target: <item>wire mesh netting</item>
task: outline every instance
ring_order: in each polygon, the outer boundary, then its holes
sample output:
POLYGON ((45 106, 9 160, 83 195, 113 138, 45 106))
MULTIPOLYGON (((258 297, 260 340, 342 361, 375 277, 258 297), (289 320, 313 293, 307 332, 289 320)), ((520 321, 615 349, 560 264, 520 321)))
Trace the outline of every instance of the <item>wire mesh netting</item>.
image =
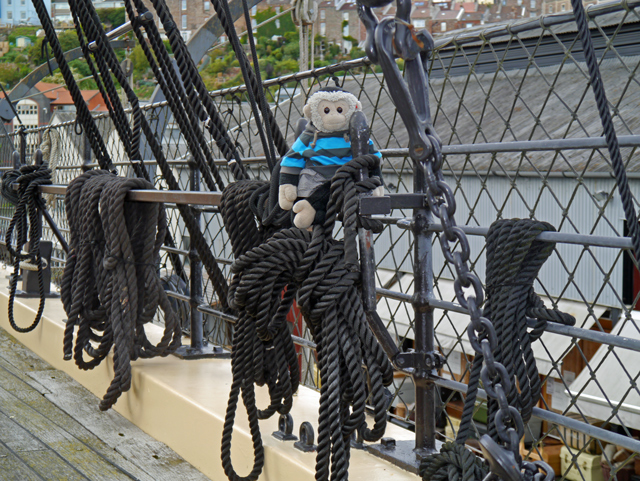
MULTIPOLYGON (((547 305, 575 315, 577 331, 547 332, 533 347, 543 385, 543 399, 538 407, 632 439, 640 434, 640 393, 637 388, 640 360, 640 314, 635 310, 640 292, 640 276, 625 243, 626 227, 579 41, 571 17, 564 15, 508 26, 488 26, 454 37, 439 38, 430 65, 431 108, 435 127, 443 141, 445 158, 443 169, 448 184, 454 188, 458 208, 456 220, 471 234, 472 270, 485 279, 485 229, 498 218, 530 218, 550 222, 565 237, 542 269, 535 287, 547 305)), ((383 153, 383 177, 387 193, 413 192, 413 165, 406 151, 408 137, 379 70, 363 59, 265 81, 267 97, 281 130, 291 145, 306 96, 318 86, 336 82, 359 97, 370 124, 372 140, 383 153)), ((590 10, 592 34, 636 205, 640 196, 640 16, 637 4, 629 2, 590 10)), ((636 463, 634 450, 535 417, 527 426, 521 454, 550 462, 557 474, 570 479, 630 479, 636 463)), ((379 314, 402 349, 412 348, 415 336, 414 316, 410 298, 413 293, 413 244, 411 232, 396 221, 412 216, 412 211, 394 210, 375 240, 379 314)), ((253 179, 270 178, 244 86, 210 93, 253 179)), ((447 360, 439 378, 467 383, 473 352, 466 335, 468 316, 461 309, 435 310, 435 344, 447 360)), ((145 114, 160 138, 182 190, 207 190, 192 175, 188 148, 165 103, 145 106, 145 114)), ((181 316, 185 332, 189 333, 188 278, 177 276, 168 253, 179 253, 188 275, 190 238, 175 206, 166 205, 174 246, 165 246, 160 269, 169 290, 175 291, 174 306, 181 316)), ((86 168, 96 166, 72 118, 58 116, 58 124, 50 128, 58 140, 58 161, 53 183, 66 184, 86 168)), ((215 344, 230 348, 233 326, 229 316, 221 315, 211 283, 204 272, 202 310, 206 337, 215 344)), ((225 276, 230 277, 231 248, 217 208, 200 206, 201 226, 225 276)), ((390 415, 396 423, 414 429, 414 388, 412 379, 398 372, 390 389, 390 415)), ((464 398, 451 385, 439 388, 438 426, 441 439, 455 437, 464 398)), ((303 384, 318 389, 315 352, 303 341, 311 339, 298 310, 289 315, 292 333, 297 338, 303 384)), ((433 278, 435 298, 454 303, 453 268, 443 261, 436 232, 434 236, 433 278)), ((109 117, 99 116, 95 119, 121 175, 134 175, 109 117)), ((3 169, 10 166, 10 151, 21 143, 17 134, 2 132, 3 169)), ((474 418, 475 437, 486 432, 486 405, 478 401, 474 418)), ((226 182, 234 181, 213 138, 203 129, 226 182)), ((62 198, 50 199, 50 208, 63 233, 67 232, 62 198)), ((27 130, 28 155, 40 144, 48 127, 27 130)), ((54 280, 64 264, 64 254, 48 229, 44 236, 54 242, 54 280)), ((158 188, 167 189, 153 161, 142 159, 158 188)), ((11 213, 11 207, 3 203, 0 220, 4 235, 11 213)))

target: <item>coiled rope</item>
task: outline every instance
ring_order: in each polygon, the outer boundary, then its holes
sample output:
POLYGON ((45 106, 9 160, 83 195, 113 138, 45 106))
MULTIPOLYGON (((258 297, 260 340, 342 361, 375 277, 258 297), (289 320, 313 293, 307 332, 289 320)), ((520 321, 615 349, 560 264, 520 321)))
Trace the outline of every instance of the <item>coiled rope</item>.
POLYGON ((65 202, 70 231, 70 250, 61 285, 62 300, 68 319, 65 331, 64 350, 65 359, 73 357, 80 368, 86 370, 94 368, 105 358, 113 346, 114 377, 100 405, 100 410, 106 410, 114 404, 121 394, 131 387, 131 360, 169 355, 181 344, 180 324, 163 289, 157 272, 160 251, 167 227, 164 205, 160 203, 142 203, 126 201, 127 193, 133 189, 153 189, 151 183, 143 179, 122 178, 100 170, 89 171, 73 180, 67 190, 65 202), (153 319, 159 307, 163 311, 165 327, 162 338, 156 346, 146 336, 144 325, 153 319), (73 345, 74 326, 78 327, 76 341, 73 345))
POLYGON ((443 445, 440 452, 424 457, 421 462, 419 472, 423 480, 434 481, 480 481, 484 479, 489 471, 488 467, 483 460, 461 445, 456 443, 448 442, 443 445))
POLYGON ((45 301, 45 290, 43 270, 46 266, 40 254, 40 241, 42 234, 42 225, 39 211, 45 209, 45 204, 39 191, 39 186, 51 184, 51 172, 46 164, 36 165, 26 165, 17 170, 6 171, 2 176, 1 196, 16 206, 14 213, 5 236, 5 243, 13 261, 14 270, 10 278, 8 314, 10 324, 15 331, 23 333, 30 332, 36 328, 42 317, 45 301), (20 267, 37 271, 40 302, 35 318, 31 325, 25 328, 17 326, 14 317, 14 305, 20 271, 20 267), (28 253, 23 250, 28 240, 29 246, 28 253), (18 184, 18 190, 14 191, 14 184, 18 184))
MULTIPOLYGON (((525 424, 530 420, 533 408, 539 400, 541 386, 535 359, 530 343, 537 340, 544 331, 548 321, 571 325, 575 323, 574 317, 554 309, 548 309, 534 291, 533 284, 541 267, 554 250, 555 243, 535 240, 540 233, 556 229, 548 223, 527 219, 496 220, 490 227, 487 239, 487 271, 486 275, 487 301, 484 313, 493 323, 497 336, 497 350, 493 353, 494 359, 506 368, 510 379, 517 379, 517 385, 513 381, 507 396, 510 405, 518 409, 525 424), (527 317, 536 318, 537 322, 532 331, 528 331, 527 317)), ((469 435, 484 355, 477 353, 473 362, 461 423, 456 442, 463 445, 469 435)), ((495 441, 499 441, 494 421, 498 407, 496 401, 488 400, 488 419, 489 433, 495 441)))
MULTIPOLYGON (((393 371, 391 364, 368 327, 359 288, 360 276, 356 264, 347 262, 349 252, 356 252, 355 236, 345 236, 344 242, 333 239, 334 223, 341 218, 347 232, 355 231, 358 225, 357 194, 374 189, 381 182, 376 177, 357 182, 357 175, 363 167, 372 170, 379 164, 375 156, 367 155, 353 160, 340 168, 332 180, 326 223, 314 227, 313 233, 293 228, 278 231, 261 245, 248 238, 260 231, 253 220, 234 224, 229 221, 236 201, 245 212, 250 206, 249 184, 241 184, 223 195, 222 211, 234 250, 252 249, 238 257, 232 268, 234 275, 230 288, 230 303, 239 310, 239 319, 234 332, 232 363, 233 380, 222 438, 222 459, 225 472, 231 481, 256 480, 262 471, 264 456, 258 421, 275 413, 285 414, 291 409, 291 397, 298 384, 297 358, 285 318, 295 296, 317 346, 321 386, 316 480, 346 480, 348 476, 350 437, 358 428, 365 440, 375 441, 384 434, 388 408, 383 389, 392 382, 393 371), (254 446, 254 464, 251 472, 243 477, 237 474, 231 462, 231 439, 236 410, 240 394, 247 410, 254 446), (255 405, 254 384, 268 384, 271 404, 261 412, 255 405), (364 421, 367 400, 373 409, 374 423, 370 429, 364 421), (245 189, 245 196, 238 198, 239 189, 245 189)), ((246 219, 238 211, 235 219, 246 219)))

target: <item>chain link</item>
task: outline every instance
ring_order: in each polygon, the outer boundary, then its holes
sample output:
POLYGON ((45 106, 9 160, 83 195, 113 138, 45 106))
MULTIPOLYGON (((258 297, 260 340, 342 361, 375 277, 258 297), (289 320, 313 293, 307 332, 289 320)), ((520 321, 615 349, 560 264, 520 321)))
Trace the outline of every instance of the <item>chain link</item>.
POLYGON ((483 355, 484 365, 481 372, 481 378, 488 396, 497 401, 499 407, 495 417, 496 429, 503 446, 516 455, 516 460, 520 461, 519 442, 524 434, 524 426, 521 415, 516 408, 509 405, 506 394, 511 388, 512 381, 505 367, 494 359, 493 352, 497 346, 497 337, 495 329, 491 321, 483 316, 484 292, 480 279, 469 270, 470 246, 466 235, 462 229, 457 226, 455 219, 456 203, 453 191, 446 183, 441 168, 442 158, 440 141, 432 136, 428 136, 432 144, 434 161, 424 163, 425 174, 428 191, 426 195, 429 208, 433 215, 439 219, 443 227, 443 231, 440 235, 440 242, 445 259, 455 266, 456 273, 454 287, 458 303, 469 310, 471 322, 467 330, 470 342, 477 355, 483 355), (470 288, 474 291, 468 295, 464 293, 464 288, 470 288), (452 243, 457 243, 457 249, 452 247, 452 243))

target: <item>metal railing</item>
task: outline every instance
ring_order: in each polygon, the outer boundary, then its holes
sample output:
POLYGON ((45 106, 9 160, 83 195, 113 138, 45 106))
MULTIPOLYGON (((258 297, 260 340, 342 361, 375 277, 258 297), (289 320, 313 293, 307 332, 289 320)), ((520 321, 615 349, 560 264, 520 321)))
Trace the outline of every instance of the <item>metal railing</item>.
MULTIPOLYGON (((458 204, 457 222, 470 237, 472 269, 483 280, 485 273, 484 237, 491 222, 499 218, 527 217, 550 222, 559 232, 541 234, 538 239, 557 243, 553 254, 542 269, 535 287, 547 304, 576 315, 576 327, 551 324, 534 349, 543 382, 543 398, 526 430, 522 454, 553 459, 559 479, 594 479, 585 462, 614 479, 628 479, 640 449, 640 390, 640 314, 635 310, 640 296, 640 279, 629 251, 621 205, 608 161, 602 131, 570 13, 507 25, 491 25, 452 37, 438 38, 431 65, 431 102, 435 128, 443 140, 444 173, 458 204), (566 460, 560 462, 561 444, 566 446, 566 460), (629 457, 613 453, 611 449, 628 451, 629 457)), ((292 144, 296 123, 309 90, 335 77, 361 100, 375 142, 383 154, 383 176, 387 191, 396 194, 413 193, 413 166, 406 153, 407 135, 392 103, 382 75, 365 58, 265 81, 267 98, 283 133, 292 144)), ((640 43, 640 1, 598 4, 588 8, 595 43, 636 205, 640 199, 640 43)), ((438 387, 437 428, 439 440, 454 436, 473 351, 466 340, 467 311, 456 303, 451 281, 455 275, 436 245, 433 251, 434 298, 435 346, 447 359, 434 382, 438 387)), ((416 335, 412 307, 414 254, 410 222, 412 205, 407 202, 382 219, 386 228, 375 237, 378 312, 400 348, 412 348, 416 335)), ((211 283, 203 272, 201 297, 192 311, 194 299, 187 283, 178 283, 167 254, 182 255, 188 272, 199 264, 190 249, 189 237, 174 205, 166 205, 175 246, 163 248, 162 273, 173 285, 172 296, 186 332, 191 332, 191 316, 200 313, 204 337, 216 346, 230 347, 235 317, 220 311, 211 283)), ((259 142, 251 142, 257 129, 242 86, 210 93, 253 178, 267 179, 269 174, 259 142)), ((184 192, 194 188, 186 142, 172 122, 165 103, 144 106, 145 114, 161 137, 165 153, 184 192)), ((94 163, 83 137, 75 133, 74 117, 53 116, 60 123, 51 127, 59 139, 59 160, 53 183, 65 184, 94 163)), ((233 260, 228 239, 216 206, 197 206, 205 235, 225 277, 233 260)), ((390 418, 397 423, 414 430, 415 388, 410 378, 398 371, 391 390, 390 418)), ((316 389, 318 377, 310 334, 295 310, 290 318, 305 385, 316 389)), ((121 175, 133 175, 108 116, 95 117, 121 175)), ((67 225, 60 196, 50 201, 52 215, 64 234, 67 225)), ((21 145, 16 133, 2 133, 3 169, 11 166, 5 145, 21 145)), ((476 436, 485 431, 485 405, 479 401, 475 418, 476 436)), ((45 127, 26 131, 25 147, 39 145, 45 127)), ((152 161, 144 161, 158 187, 167 188, 152 161)), ((65 257, 58 245, 54 252, 54 280, 65 257)), ((12 210, 4 203, 0 215, 0 228, 4 231, 12 210)), ((427 228, 436 244, 442 227, 434 223, 427 228)), ((217 162, 226 181, 233 180, 222 159, 217 162)), ((208 138, 215 158, 223 159, 212 139, 208 138)))

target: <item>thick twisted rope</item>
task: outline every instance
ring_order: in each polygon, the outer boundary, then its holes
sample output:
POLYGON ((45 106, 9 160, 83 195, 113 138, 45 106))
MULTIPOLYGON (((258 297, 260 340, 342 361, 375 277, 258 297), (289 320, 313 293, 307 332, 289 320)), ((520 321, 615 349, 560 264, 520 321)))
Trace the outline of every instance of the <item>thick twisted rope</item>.
POLYGON ((633 196, 630 190, 626 173, 626 169, 622 158, 609 104, 596 57, 586 12, 581 0, 571 0, 573 10, 590 76, 590 81, 594 94, 598 111, 600 117, 610 156, 612 167, 620 195, 627 224, 632 241, 634 255, 636 262, 640 262, 640 227, 635 209, 633 196))
MULTIPOLYGON (((494 359, 506 368, 510 379, 517 379, 517 385, 513 381, 507 396, 509 403, 520 411, 524 424, 529 421, 533 408, 539 400, 541 386, 531 342, 539 337, 546 327, 546 322, 551 321, 572 325, 576 322, 572 316, 544 307, 543 301, 534 293, 533 284, 541 267, 553 251, 555 244, 536 240, 541 232, 556 230, 549 223, 526 219, 512 219, 494 222, 491 226, 487 238, 487 301, 484 313, 493 323, 497 336, 497 350, 493 353, 494 359), (538 321, 533 331, 528 331, 527 316, 537 317, 538 321)), ((462 445, 469 435, 484 355, 477 353, 473 362, 460 428, 456 441, 462 445)), ((497 440, 494 418, 498 407, 495 401, 489 399, 489 434, 497 440)))
POLYGON ((101 168, 107 170, 112 170, 113 168, 110 157, 105 144, 78 86, 73 76, 73 74, 66 60, 56 32, 44 1, 42 0, 34 0, 33 4, 45 34, 47 41, 51 47, 56 60, 77 110, 77 119, 82 129, 87 136, 91 145, 92 149, 101 168))
POLYGON ((386 426, 387 405, 383 388, 392 382, 393 368, 367 325, 359 287, 360 275, 349 253, 355 250, 355 236, 346 233, 357 228, 357 194, 361 189, 377 187, 380 179, 370 179, 361 183, 355 181, 361 168, 373 169, 379 160, 369 155, 355 159, 339 169, 332 181, 329 204, 325 224, 314 227, 313 233, 293 228, 277 232, 265 242, 252 246, 248 233, 257 229, 253 220, 237 215, 235 223, 231 218, 230 199, 245 212, 252 207, 249 183, 239 185, 223 196, 222 210, 235 252, 250 248, 245 254, 238 256, 232 268, 234 275, 230 288, 230 301, 241 313, 234 334, 232 362, 233 380, 222 439, 222 459, 225 472, 231 481, 254 480, 260 475, 265 460, 257 420, 276 413, 286 414, 291 409, 291 396, 298 384, 297 359, 285 320, 295 295, 317 345, 321 387, 316 480, 346 480, 348 476, 350 437, 359 428, 365 440, 373 441, 382 437, 386 426), (231 439, 236 409, 241 394, 247 411, 254 443, 254 467, 246 477, 238 475, 231 462, 231 439), (254 384, 268 384, 271 404, 261 412, 255 405, 254 384), (345 242, 333 240, 333 229, 339 217, 345 225, 345 242), (367 399, 373 407, 374 421, 372 428, 365 425, 365 410, 367 399))
POLYGON ((46 266, 40 254, 40 241, 42 234, 42 226, 40 210, 44 210, 45 204, 39 191, 39 186, 51 184, 51 172, 46 163, 39 165, 22 166, 19 170, 6 171, 2 177, 2 196, 16 206, 14 213, 5 236, 5 243, 13 261, 14 270, 10 279, 9 292, 8 316, 11 327, 18 332, 25 333, 34 330, 41 320, 45 302, 45 290, 43 270, 46 266), (21 267, 37 271, 40 302, 35 318, 31 325, 25 328, 17 326, 14 317, 14 305, 20 271, 21 267), (28 252, 22 252, 28 240, 29 248, 28 252), (14 189, 15 183, 19 186, 17 193, 14 189))
POLYGON ((482 481, 489 472, 488 467, 483 460, 475 455, 463 446, 459 444, 448 442, 443 445, 440 452, 428 456, 422 459, 419 470, 422 479, 426 481, 482 481))
POLYGON ((61 296, 68 319, 65 331, 64 348, 65 360, 73 356, 80 369, 92 369, 102 361, 113 347, 114 377, 100 405, 101 410, 108 410, 131 385, 131 360, 169 355, 181 344, 180 323, 172 309, 157 273, 160 251, 167 227, 164 206, 159 203, 124 202, 128 192, 133 189, 153 189, 152 185, 143 179, 128 179, 115 176, 105 171, 93 170, 78 177, 69 184, 65 201, 70 230, 70 250, 61 285, 61 296), (145 335, 144 325, 152 320, 159 308, 163 311, 165 326, 163 336, 157 345, 152 344, 145 335), (73 342, 74 326, 78 327, 75 346, 73 342))

